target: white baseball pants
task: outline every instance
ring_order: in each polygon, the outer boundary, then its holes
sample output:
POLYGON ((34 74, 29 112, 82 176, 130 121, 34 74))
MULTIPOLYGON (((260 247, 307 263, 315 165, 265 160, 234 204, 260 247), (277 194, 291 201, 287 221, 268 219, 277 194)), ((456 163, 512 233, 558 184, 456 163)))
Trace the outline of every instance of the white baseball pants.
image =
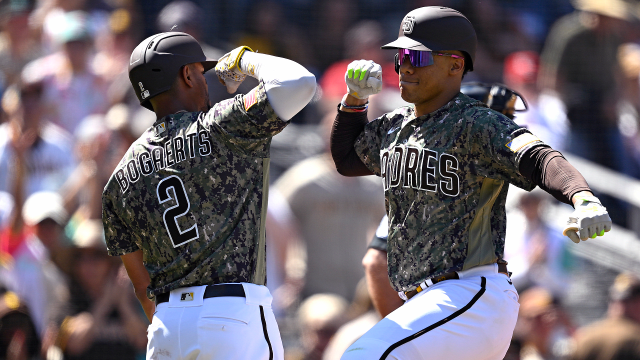
POLYGON ((340 359, 345 360, 362 359, 413 360, 440 360, 445 359, 468 360, 502 360, 508 348, 516 322, 519 308, 518 297, 516 290, 507 276, 499 273, 497 263, 473 268, 459 273, 460 279, 442 281, 417 294, 400 307, 378 323, 347 349, 340 359))
POLYGON ((206 286, 185 287, 171 291, 168 302, 158 304, 152 322, 148 328, 147 360, 227 360, 232 359, 245 360, 284 360, 284 352, 279 330, 271 307, 272 297, 268 289, 264 286, 242 282, 246 297, 215 297, 202 299, 206 286), (189 301, 180 300, 183 293, 193 293, 193 300, 189 295, 189 301))

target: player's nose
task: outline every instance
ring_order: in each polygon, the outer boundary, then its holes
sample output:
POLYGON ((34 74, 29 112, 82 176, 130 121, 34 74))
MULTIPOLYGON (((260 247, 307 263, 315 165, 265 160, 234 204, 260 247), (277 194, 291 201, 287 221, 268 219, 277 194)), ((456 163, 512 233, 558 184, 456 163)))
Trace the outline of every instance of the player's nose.
POLYGON ((402 62, 399 69, 400 74, 404 73, 413 74, 415 70, 415 68, 411 63, 408 57, 405 57, 402 62))

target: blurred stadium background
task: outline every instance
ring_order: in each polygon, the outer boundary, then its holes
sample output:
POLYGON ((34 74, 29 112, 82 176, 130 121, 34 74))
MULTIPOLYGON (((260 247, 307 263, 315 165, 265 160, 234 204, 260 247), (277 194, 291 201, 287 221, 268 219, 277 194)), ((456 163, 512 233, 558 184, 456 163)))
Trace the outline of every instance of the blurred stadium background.
MULTIPOLYGON (((502 83, 525 97, 528 111, 517 111, 514 120, 563 153, 579 169, 610 212, 615 228, 603 238, 575 245, 561 235, 560 228, 571 208, 538 189, 530 193, 510 188, 506 259, 522 298, 521 321, 516 330, 510 359, 570 359, 575 330, 606 316, 612 287, 619 276, 640 277, 640 1, 632 0, 206 0, 0 0, 0 290, 0 359, 144 359, 146 322, 118 259, 107 258, 100 225, 102 187, 127 148, 155 119, 154 114, 139 106, 127 77, 129 53, 144 38, 160 31, 185 31, 198 38, 209 57, 219 57, 237 46, 246 45, 257 51, 293 59, 314 72, 320 86, 313 100, 273 142, 269 213, 267 222, 269 281, 288 359, 337 359, 346 342, 378 320, 365 290, 361 260, 384 211, 381 183, 375 178, 350 179, 337 176, 327 155, 327 140, 336 105, 347 90, 343 79, 347 63, 355 59, 371 59, 383 65, 383 92, 371 98, 370 119, 405 104, 399 96, 392 51, 380 51, 380 46, 396 38, 403 15, 420 6, 448 6, 463 12, 475 26, 479 40, 474 70, 465 77, 465 82, 502 83)), ((213 74, 207 76, 213 104, 230 97, 213 74)), ((257 84, 249 78, 238 92, 245 93, 257 84)), ((635 291, 633 280, 624 282, 622 288, 635 291)))

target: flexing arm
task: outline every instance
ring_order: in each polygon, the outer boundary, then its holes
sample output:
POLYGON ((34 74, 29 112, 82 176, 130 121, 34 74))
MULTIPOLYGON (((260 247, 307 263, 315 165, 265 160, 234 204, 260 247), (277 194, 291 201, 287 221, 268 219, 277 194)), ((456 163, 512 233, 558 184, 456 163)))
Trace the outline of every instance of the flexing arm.
POLYGON ((271 105, 278 117, 285 121, 290 119, 307 105, 315 93, 316 87, 315 76, 302 66, 296 62, 283 58, 262 54, 255 53, 246 46, 237 48, 221 57, 215 69, 218 76, 222 83, 226 85, 228 92, 234 93, 247 75, 251 76, 264 82, 267 96, 271 105))
POLYGON ((367 121, 367 112, 346 112, 339 110, 331 132, 330 147, 332 156, 338 173, 345 176, 357 176, 374 175, 360 159, 354 148, 354 144, 359 134, 363 131, 367 121))
POLYGON ((315 93, 316 87, 316 80, 314 75, 301 65, 291 60, 273 56, 251 52, 245 52, 240 63, 240 67, 243 72, 264 82, 268 99, 276 114, 283 120, 289 120, 307 105, 315 93))
POLYGON ((373 174, 361 160, 354 149, 354 144, 358 136, 364 129, 368 121, 367 116, 368 99, 370 95, 376 94, 381 90, 382 84, 381 78, 382 72, 380 65, 368 60, 357 60, 349 64, 345 76, 345 80, 347 87, 347 93, 344 97, 338 109, 338 113, 331 134, 331 153, 338 172, 345 176, 364 176, 373 174))

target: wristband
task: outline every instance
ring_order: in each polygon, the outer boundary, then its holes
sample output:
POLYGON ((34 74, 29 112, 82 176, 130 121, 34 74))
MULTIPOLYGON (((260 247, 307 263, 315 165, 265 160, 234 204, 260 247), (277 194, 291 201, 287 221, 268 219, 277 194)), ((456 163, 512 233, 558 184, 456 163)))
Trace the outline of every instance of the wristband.
POLYGON ((362 112, 367 111, 368 107, 368 102, 363 105, 359 105, 351 106, 343 102, 337 105, 339 110, 341 105, 343 108, 351 110, 355 112, 362 112))

